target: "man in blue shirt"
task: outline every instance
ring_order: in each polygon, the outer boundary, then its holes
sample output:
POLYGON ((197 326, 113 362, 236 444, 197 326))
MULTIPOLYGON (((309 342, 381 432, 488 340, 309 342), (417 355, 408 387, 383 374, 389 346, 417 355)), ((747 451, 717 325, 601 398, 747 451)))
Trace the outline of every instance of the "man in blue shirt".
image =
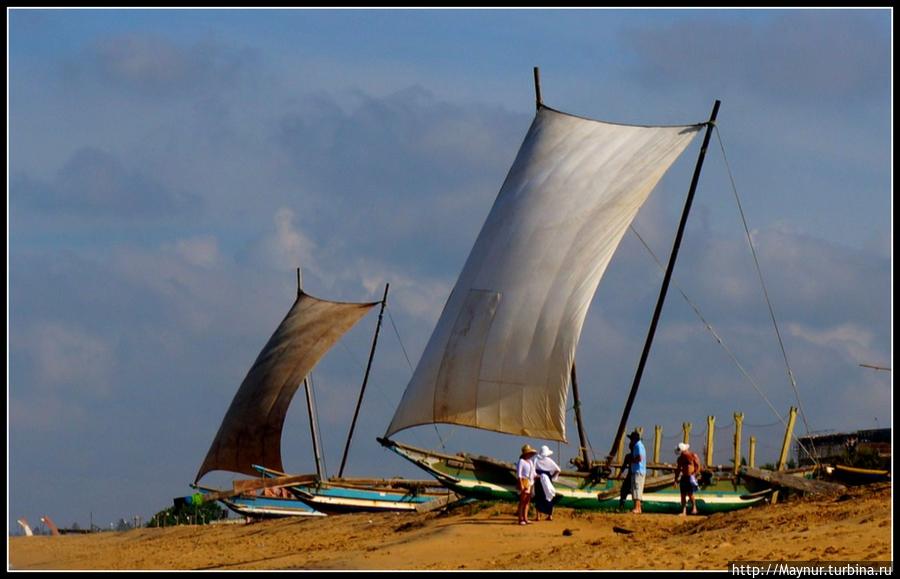
POLYGON ((631 512, 638 514, 642 512, 641 505, 647 464, 646 451, 641 439, 640 433, 636 430, 628 435, 630 441, 629 446, 631 458, 630 468, 631 472, 632 492, 631 492, 634 503, 634 508, 631 512))

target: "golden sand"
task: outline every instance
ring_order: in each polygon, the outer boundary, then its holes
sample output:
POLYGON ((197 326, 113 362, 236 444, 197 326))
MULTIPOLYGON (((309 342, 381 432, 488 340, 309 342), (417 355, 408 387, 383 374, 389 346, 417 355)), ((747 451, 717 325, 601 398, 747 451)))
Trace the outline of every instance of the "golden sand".
POLYGON ((554 519, 525 526, 515 525, 515 504, 477 503, 446 513, 410 514, 355 514, 304 519, 283 519, 247 524, 195 526, 51 537, 10 537, 9 564, 16 569, 594 569, 726 569, 730 560, 782 560, 883 561, 892 559, 891 540, 890 484, 855 489, 840 497, 801 500, 705 517, 592 513, 558 509, 554 519))

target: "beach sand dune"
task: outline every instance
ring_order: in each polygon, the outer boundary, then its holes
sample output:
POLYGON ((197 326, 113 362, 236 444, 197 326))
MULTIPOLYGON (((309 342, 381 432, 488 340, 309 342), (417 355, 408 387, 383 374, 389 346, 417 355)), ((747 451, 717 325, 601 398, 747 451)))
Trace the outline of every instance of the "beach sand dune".
POLYGON ((9 564, 16 569, 592 569, 726 569, 729 561, 768 560, 891 561, 890 484, 853 489, 841 497, 811 498, 705 517, 592 513, 558 509, 553 521, 542 521, 526 526, 515 525, 515 505, 499 503, 474 503, 446 513, 412 514, 355 514, 302 520, 285 519, 246 524, 195 526, 51 537, 10 537, 9 564))

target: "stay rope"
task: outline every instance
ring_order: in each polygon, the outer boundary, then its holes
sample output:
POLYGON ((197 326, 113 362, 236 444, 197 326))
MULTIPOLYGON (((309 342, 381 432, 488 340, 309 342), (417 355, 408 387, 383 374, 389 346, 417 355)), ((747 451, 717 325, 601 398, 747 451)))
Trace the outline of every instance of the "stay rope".
MULTIPOLYGON (((758 276, 765 298, 773 325, 783 357, 790 383, 795 395, 799 412, 805 428, 808 437, 811 432, 807 418, 801 402, 796 380, 789 361, 775 314, 762 273, 757 254, 749 229, 732 172, 726 154, 723 141, 716 125, 715 131, 723 156, 724 163, 728 173, 732 189, 755 265, 758 276)), ((818 464, 814 445, 813 452, 810 457, 818 464)))

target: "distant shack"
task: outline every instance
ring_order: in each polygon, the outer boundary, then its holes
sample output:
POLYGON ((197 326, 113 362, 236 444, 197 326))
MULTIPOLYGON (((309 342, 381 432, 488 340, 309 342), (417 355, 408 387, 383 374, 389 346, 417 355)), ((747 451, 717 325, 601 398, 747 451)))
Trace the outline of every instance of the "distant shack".
POLYGON ((799 466, 813 465, 813 461, 806 452, 801 451, 800 446, 810 450, 814 449, 820 463, 831 464, 850 464, 857 456, 866 455, 879 462, 886 465, 890 463, 891 455, 891 428, 859 430, 848 433, 827 433, 813 434, 799 437, 795 451, 799 459, 799 466))

